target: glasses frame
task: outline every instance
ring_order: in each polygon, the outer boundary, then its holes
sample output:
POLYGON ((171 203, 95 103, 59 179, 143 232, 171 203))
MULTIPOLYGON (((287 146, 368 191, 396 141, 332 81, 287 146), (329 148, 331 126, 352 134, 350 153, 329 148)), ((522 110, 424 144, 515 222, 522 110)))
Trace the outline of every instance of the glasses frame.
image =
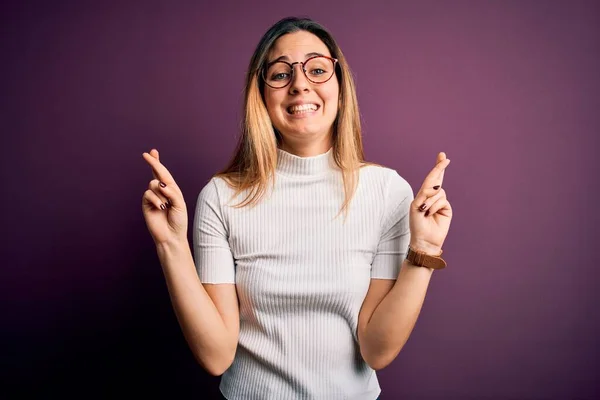
POLYGON ((262 70, 261 76, 265 84, 270 87, 276 89, 281 89, 287 87, 293 81, 295 72, 295 65, 300 64, 304 75, 308 81, 314 84, 322 84, 328 82, 336 73, 335 69, 339 60, 335 58, 323 55, 316 55, 311 57, 310 57, 303 62, 299 62, 301 61, 291 63, 281 60, 273 61, 265 65, 265 66, 262 70), (306 63, 316 58, 324 58, 328 59, 332 61, 334 70, 331 76, 327 80, 320 82, 316 82, 310 79, 307 74, 305 67, 306 63), (269 68, 276 63, 282 63, 287 64, 290 68, 291 72, 291 76, 288 82, 283 86, 273 86, 267 83, 266 74, 269 68))

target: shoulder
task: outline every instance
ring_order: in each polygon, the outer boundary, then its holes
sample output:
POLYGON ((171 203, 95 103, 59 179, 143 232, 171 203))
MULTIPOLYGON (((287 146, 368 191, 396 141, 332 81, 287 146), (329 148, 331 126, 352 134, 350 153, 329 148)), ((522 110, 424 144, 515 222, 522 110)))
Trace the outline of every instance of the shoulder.
POLYGON ((246 189, 239 191, 234 187, 232 182, 225 177, 221 176, 212 176, 209 180, 202 188, 198 196, 197 204, 209 203, 214 207, 219 207, 224 212, 232 208, 239 209, 235 206, 244 202, 248 195, 250 189, 246 189))
POLYGON ((360 179, 365 181, 369 184, 378 186, 383 191, 389 195, 392 191, 397 196, 401 196, 408 197, 412 196, 413 192, 412 188, 408 181, 398 173, 395 169, 381 165, 375 164, 367 164, 361 167, 360 179))
POLYGON ((216 177, 211 177, 204 185, 201 189, 197 197, 196 202, 196 208, 199 208, 203 205, 209 205, 213 207, 221 207, 221 199, 226 193, 227 188, 227 184, 222 178, 216 177))
POLYGON ((215 179, 216 178, 212 177, 203 185, 198 195, 198 201, 201 201, 210 199, 216 197, 218 197, 218 193, 216 185, 214 181, 215 179))
POLYGON ((233 189, 227 182, 223 177, 217 176, 213 176, 207 181, 201 189, 198 197, 203 199, 223 197, 234 193, 233 189))

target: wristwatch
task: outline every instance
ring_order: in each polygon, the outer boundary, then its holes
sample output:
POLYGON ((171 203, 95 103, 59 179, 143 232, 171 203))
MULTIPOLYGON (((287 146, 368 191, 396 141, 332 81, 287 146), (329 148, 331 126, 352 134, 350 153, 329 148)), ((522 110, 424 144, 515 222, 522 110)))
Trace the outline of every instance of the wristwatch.
POLYGON ((409 245, 407 252, 406 259, 413 265, 417 266, 421 266, 434 269, 441 269, 445 268, 447 264, 446 264, 445 260, 440 257, 443 252, 441 250, 439 255, 430 255, 426 253, 414 250, 409 245))

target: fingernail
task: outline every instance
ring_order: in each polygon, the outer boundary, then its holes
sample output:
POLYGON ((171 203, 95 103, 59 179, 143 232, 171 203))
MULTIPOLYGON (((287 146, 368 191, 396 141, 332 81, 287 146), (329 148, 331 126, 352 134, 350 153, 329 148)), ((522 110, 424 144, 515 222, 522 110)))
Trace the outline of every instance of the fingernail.
POLYGON ((429 210, 427 210, 424 215, 427 217, 429 214, 429 210))
POLYGON ((161 204, 160 207, 161 210, 165 210, 165 205, 163 204, 161 204))
POLYGON ((159 185, 164 188, 165 186, 166 188, 166 184, 162 182, 160 182, 159 185))
POLYGON ((436 190, 440 188, 440 185, 437 185, 432 188, 436 190))
POLYGON ((426 203, 423 203, 419 208, 420 211, 423 211, 426 207, 426 203))

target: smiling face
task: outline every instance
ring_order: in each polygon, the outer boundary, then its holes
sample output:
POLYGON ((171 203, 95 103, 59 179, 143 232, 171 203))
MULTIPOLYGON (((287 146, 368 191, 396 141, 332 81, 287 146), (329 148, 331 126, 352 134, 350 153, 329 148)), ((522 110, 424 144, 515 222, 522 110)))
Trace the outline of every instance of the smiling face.
MULTIPOLYGON (((333 130, 333 124, 338 111, 339 84, 335 75, 325 83, 312 83, 306 77, 297 63, 294 67, 293 79, 286 87, 277 89, 265 85, 264 94, 267 110, 273 125, 281 134, 285 142, 294 146, 304 147, 312 143, 323 143, 325 151, 330 147, 333 130)), ((303 62, 315 54, 332 57, 327 47, 316 35, 306 31, 299 31, 281 36, 275 43, 268 55, 268 63, 277 59, 290 63, 303 62)))

